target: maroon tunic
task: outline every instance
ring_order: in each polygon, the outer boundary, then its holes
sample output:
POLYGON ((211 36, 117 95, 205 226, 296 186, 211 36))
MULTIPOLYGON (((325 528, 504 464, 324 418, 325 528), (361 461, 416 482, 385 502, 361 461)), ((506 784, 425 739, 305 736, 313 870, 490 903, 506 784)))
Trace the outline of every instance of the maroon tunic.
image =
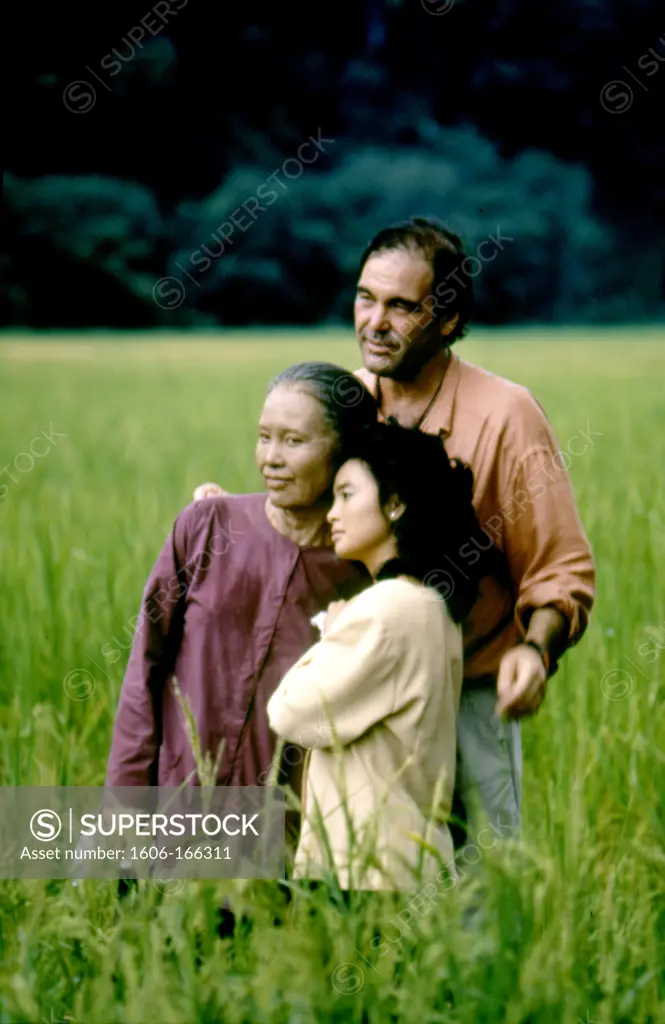
MULTIPOLYGON (((178 785, 196 768, 183 717, 171 680, 174 675, 192 708, 203 751, 214 756, 222 739, 226 742, 217 781, 221 785, 254 785, 265 782, 278 740, 267 725, 266 704, 281 679, 318 636, 309 619, 335 600, 347 598, 370 580, 356 565, 338 560, 331 548, 302 548, 273 529, 265 514, 265 493, 210 498, 191 504, 179 514, 146 584, 139 621, 119 701, 106 779, 107 786, 178 785)), ((297 791, 301 773, 298 769, 288 779, 297 791)), ((287 759, 298 765, 300 757, 291 755, 287 759)))

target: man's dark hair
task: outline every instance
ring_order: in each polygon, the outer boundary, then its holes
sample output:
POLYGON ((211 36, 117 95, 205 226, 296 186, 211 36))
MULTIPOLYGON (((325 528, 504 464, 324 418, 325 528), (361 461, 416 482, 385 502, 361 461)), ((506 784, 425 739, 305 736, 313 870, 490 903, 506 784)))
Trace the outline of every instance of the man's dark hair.
POLYGON ((502 575, 505 561, 481 526, 472 503, 473 475, 469 466, 448 457, 442 440, 439 436, 404 427, 392 420, 364 429, 343 452, 344 458, 363 460, 377 481, 380 503, 384 508, 394 494, 405 505, 404 511, 391 525, 398 547, 397 558, 387 563, 376 576, 380 579, 405 573, 413 576, 437 591, 446 602, 453 620, 460 623, 467 617, 478 595, 480 580, 489 575, 502 575))
POLYGON ((445 321, 452 319, 457 312, 459 318, 458 323, 446 340, 447 345, 466 335, 473 304, 473 279, 464 269, 463 265, 467 257, 461 239, 435 217, 413 217, 384 228, 368 243, 361 257, 359 272, 359 277, 369 257, 379 252, 400 249, 422 255, 432 268, 433 278, 431 294, 427 303, 433 319, 445 321))

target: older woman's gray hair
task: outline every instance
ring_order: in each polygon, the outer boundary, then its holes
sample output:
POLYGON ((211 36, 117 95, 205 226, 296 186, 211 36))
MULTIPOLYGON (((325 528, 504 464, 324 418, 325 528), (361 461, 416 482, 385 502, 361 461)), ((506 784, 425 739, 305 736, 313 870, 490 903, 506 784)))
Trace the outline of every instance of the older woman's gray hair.
POLYGON ((338 447, 346 447, 358 431, 375 424, 377 420, 377 406, 374 398, 360 380, 348 371, 332 363, 316 361, 294 364, 278 374, 270 382, 267 389, 267 396, 278 386, 287 385, 301 386, 312 394, 321 404, 326 420, 339 438, 338 447))
MULTIPOLYGON (((337 452, 341 452, 353 443, 358 432, 377 422, 377 406, 374 398, 359 379, 342 367, 324 361, 310 361, 294 364, 278 374, 268 383, 267 396, 277 387, 283 385, 299 386, 311 393, 320 403, 326 420, 338 437, 337 452)), ((208 497, 228 494, 216 483, 208 482, 198 486, 193 495, 194 502, 208 497)), ((340 460, 333 458, 333 464, 340 460)))

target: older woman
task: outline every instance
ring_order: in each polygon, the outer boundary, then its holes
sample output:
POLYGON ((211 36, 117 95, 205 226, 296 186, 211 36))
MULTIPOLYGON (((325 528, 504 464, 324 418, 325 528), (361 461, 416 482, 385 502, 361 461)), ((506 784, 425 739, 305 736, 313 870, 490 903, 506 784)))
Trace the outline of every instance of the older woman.
MULTIPOLYGON (((222 750, 216 781, 221 785, 249 786, 265 781, 276 749, 265 708, 278 682, 316 638, 310 619, 333 602, 366 583, 360 570, 340 561, 331 549, 328 513, 338 450, 350 442, 360 427, 376 420, 376 408, 370 394, 341 368, 327 363, 302 363, 287 369, 271 382, 260 419, 256 458, 269 493, 208 498, 189 505, 177 518, 148 579, 115 721, 106 779, 107 786, 177 785, 189 777, 198 782, 195 760, 172 679, 174 675, 192 709, 202 752, 214 758, 222 750), (353 396, 345 389, 344 380, 353 380, 353 396)), ((298 791, 298 772, 290 772, 286 765, 299 759, 288 755, 279 781, 288 781, 298 791)))
POLYGON ((303 825, 295 860, 295 878, 335 880, 341 889, 394 890, 410 888, 423 865, 430 878, 443 864, 452 866, 453 848, 447 821, 451 810, 456 761, 456 720, 462 682, 462 634, 460 626, 476 599, 480 579, 492 569, 496 553, 492 547, 471 567, 449 573, 460 546, 482 532, 472 504, 472 474, 468 467, 450 462, 439 438, 393 424, 377 424, 347 446, 334 486, 335 502, 329 514, 335 551, 343 558, 361 561, 372 576, 373 584, 327 616, 323 636, 288 672, 267 705, 270 724, 281 737, 307 748, 303 825))

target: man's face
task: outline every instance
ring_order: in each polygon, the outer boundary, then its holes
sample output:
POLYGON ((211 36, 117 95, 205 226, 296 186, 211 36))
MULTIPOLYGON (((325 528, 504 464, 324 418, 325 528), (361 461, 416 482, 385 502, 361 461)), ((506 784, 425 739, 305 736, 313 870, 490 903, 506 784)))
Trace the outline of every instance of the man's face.
POLYGON ((372 373, 401 380, 408 380, 414 377, 426 362, 440 351, 445 340, 442 336, 440 320, 431 318, 430 311, 436 300, 432 295, 433 271, 427 260, 419 253, 401 248, 377 252, 368 258, 358 281, 354 309, 355 328, 365 368, 372 373))

